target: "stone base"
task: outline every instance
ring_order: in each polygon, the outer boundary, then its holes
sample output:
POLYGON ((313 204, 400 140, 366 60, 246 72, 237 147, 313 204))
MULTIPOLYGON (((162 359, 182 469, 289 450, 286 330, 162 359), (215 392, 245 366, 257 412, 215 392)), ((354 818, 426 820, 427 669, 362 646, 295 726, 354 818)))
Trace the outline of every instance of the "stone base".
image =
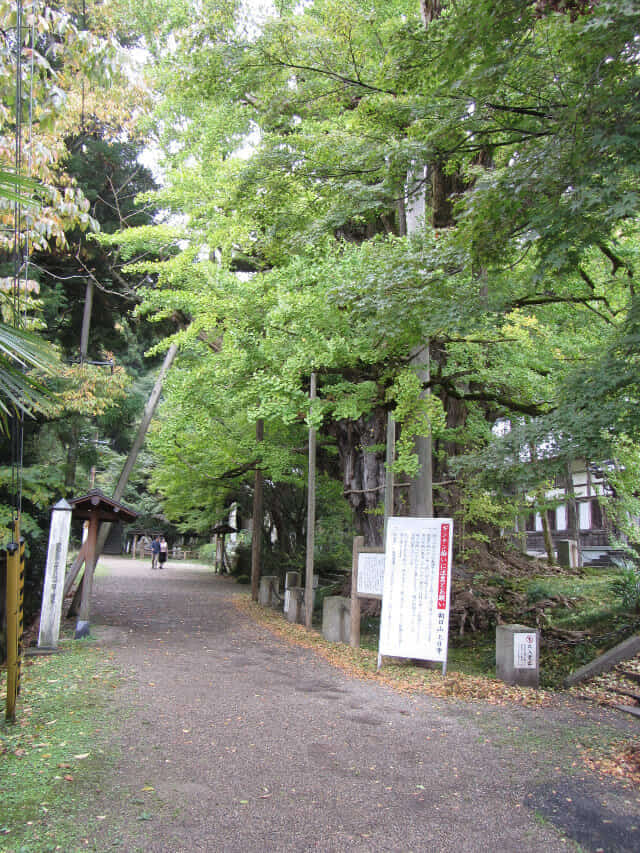
POLYGON ((540 638, 538 629, 517 625, 501 625, 496 627, 496 673, 498 678, 509 684, 531 687, 535 688, 539 687, 539 656, 540 638))

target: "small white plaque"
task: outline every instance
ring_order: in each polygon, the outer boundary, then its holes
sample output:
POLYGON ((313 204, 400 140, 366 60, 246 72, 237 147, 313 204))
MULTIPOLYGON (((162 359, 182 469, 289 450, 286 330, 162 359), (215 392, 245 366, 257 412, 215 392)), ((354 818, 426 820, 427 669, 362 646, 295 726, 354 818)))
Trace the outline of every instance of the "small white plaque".
POLYGON ((529 633, 516 633, 513 635, 514 651, 514 669, 535 669, 537 666, 537 636, 534 631, 529 633))
POLYGON ((385 553, 373 553, 359 552, 358 557, 357 584, 357 594, 364 597, 382 597, 384 577, 385 557, 385 553))

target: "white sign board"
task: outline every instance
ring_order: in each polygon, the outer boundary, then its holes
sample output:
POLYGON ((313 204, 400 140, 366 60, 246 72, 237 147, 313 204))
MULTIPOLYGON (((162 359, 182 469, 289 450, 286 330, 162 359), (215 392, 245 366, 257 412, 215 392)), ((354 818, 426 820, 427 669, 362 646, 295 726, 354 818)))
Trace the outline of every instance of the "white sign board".
POLYGON ((357 577, 357 594, 364 597, 373 597, 382 598, 383 592, 383 586, 385 555, 384 553, 374 553, 358 552, 357 577))
POLYGON ((446 662, 448 643, 453 527, 453 520, 446 519, 392 517, 388 519, 379 649, 379 655, 384 655, 446 662))
POLYGON ((38 647, 45 648, 56 648, 58 643, 67 555, 71 520, 71 506, 63 499, 56 504, 52 513, 40 622, 38 642, 38 647))
POLYGON ((537 666, 537 636, 535 632, 529 633, 513 633, 514 663, 514 669, 535 669, 537 666))

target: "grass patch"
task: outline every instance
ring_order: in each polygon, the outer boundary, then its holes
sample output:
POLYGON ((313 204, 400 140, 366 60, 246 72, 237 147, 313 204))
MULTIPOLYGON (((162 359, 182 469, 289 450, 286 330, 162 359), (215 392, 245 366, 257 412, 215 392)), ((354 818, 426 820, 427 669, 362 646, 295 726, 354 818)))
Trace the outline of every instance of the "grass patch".
MULTIPOLYGON (((109 693, 118 683, 117 676, 104 652, 87 642, 61 641, 61 653, 47 657, 27 658, 23 663, 22 686, 17 708, 17 721, 11 724, 0 722, 0 774, 2 793, 0 800, 0 852, 5 853, 42 853, 55 850, 74 851, 91 849, 91 829, 98 819, 90 808, 91 792, 98 788, 109 759, 105 749, 114 720, 110 718, 109 693)), ((7 684, 3 681, 0 699, 4 707, 7 684)))

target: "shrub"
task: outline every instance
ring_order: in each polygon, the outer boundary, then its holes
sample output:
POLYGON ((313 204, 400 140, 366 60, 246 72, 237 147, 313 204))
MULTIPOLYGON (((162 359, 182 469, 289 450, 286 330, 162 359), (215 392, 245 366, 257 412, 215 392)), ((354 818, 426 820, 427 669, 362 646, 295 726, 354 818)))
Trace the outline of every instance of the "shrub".
POLYGON ((621 599, 624 607, 637 613, 640 613, 640 567, 631 561, 627 561, 621 564, 620 576, 611 583, 611 591, 621 599))

